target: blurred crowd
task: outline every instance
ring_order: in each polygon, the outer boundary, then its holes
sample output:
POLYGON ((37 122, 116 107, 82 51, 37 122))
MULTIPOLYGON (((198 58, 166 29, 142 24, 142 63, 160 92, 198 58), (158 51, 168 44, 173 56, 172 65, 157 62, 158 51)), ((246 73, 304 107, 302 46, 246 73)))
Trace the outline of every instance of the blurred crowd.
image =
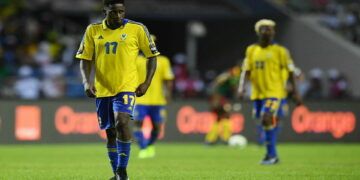
POLYGON ((273 0, 279 3, 285 5, 298 12, 305 13, 314 13, 321 14, 322 18, 320 23, 329 28, 340 34, 350 41, 356 44, 360 45, 360 0, 298 0, 273 0))
POLYGON ((60 17, 54 18, 57 14, 46 7, 40 8, 36 10, 30 10, 23 7, 23 4, 12 1, 4 1, 0 5, 0 96, 4 98, 18 98, 27 99, 50 98, 72 97, 83 96, 82 88, 79 77, 78 67, 74 61, 73 57, 80 37, 72 37, 73 34, 79 34, 76 29, 76 26, 60 26, 59 24, 67 20, 65 17, 60 17))
MULTIPOLYGON (((30 10, 24 7, 16 1, 0 1, 0 98, 10 98, 33 99, 79 98, 84 97, 83 89, 79 72, 78 62, 74 58, 80 40, 85 26, 88 23, 88 19, 79 19, 62 15, 53 11, 46 6, 30 10)), ((306 98, 345 98, 350 96, 349 83, 345 75, 334 68, 326 72, 316 68, 307 73, 298 71, 300 93, 306 98)), ((175 81, 174 92, 175 97, 182 98, 204 98, 209 96, 212 82, 223 70, 216 69, 203 72, 196 71, 190 73, 187 67, 186 56, 184 53, 178 53, 170 57, 174 73, 176 77, 175 81)))

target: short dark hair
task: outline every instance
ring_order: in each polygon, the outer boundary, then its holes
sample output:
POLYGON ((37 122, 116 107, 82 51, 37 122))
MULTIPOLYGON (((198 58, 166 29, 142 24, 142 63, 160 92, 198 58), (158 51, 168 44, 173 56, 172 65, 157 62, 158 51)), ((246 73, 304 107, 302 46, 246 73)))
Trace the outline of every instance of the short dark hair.
POLYGON ((103 0, 103 2, 104 6, 108 6, 114 4, 124 4, 124 0, 103 0))

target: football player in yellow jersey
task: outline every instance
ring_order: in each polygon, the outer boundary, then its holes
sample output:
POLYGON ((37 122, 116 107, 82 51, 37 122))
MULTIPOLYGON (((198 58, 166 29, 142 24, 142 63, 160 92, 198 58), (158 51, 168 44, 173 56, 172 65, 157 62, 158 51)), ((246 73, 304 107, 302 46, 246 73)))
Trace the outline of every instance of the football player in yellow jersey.
POLYGON ((265 140, 267 152, 264 159, 261 162, 261 164, 268 165, 275 164, 279 161, 276 149, 278 111, 281 105, 281 101, 286 93, 285 82, 283 75, 283 70, 289 71, 288 72, 289 81, 294 88, 293 97, 297 104, 301 104, 301 100, 296 90, 296 85, 293 73, 294 69, 294 64, 287 49, 281 45, 273 43, 275 32, 275 22, 267 19, 261 19, 255 25, 255 30, 258 36, 258 42, 247 47, 245 58, 242 69, 243 70, 239 84, 238 95, 241 99, 244 93, 244 84, 246 79, 249 79, 251 83, 251 99, 254 103, 255 116, 261 119, 261 123, 265 132, 265 140))
MULTIPOLYGON (((138 155, 139 158, 150 158, 155 156, 155 151, 154 144, 158 137, 166 115, 165 104, 171 99, 174 75, 172 71, 169 59, 166 57, 161 55, 157 57, 157 67, 151 84, 146 94, 143 96, 137 99, 134 112, 134 118, 135 122, 134 131, 134 136, 136 139, 140 148, 140 151, 138 155), (142 128, 143 122, 146 116, 149 116, 152 124, 152 128, 149 140, 146 141, 142 132, 142 128)), ((144 80, 146 76, 144 72, 144 68, 147 61, 145 57, 141 53, 136 60, 138 69, 139 79, 144 80)), ((154 39, 156 39, 153 35, 154 39)))
POLYGON ((129 126, 129 122, 132 117, 135 100, 135 96, 139 97, 144 95, 150 85, 151 81, 156 69, 156 57, 159 53, 146 27, 140 23, 125 19, 125 8, 123 0, 104 0, 104 7, 105 19, 100 23, 92 24, 88 26, 79 49, 77 53, 76 58, 80 59, 80 68, 85 92, 88 97, 96 98, 96 107, 100 128, 106 130, 107 138, 108 155, 115 175, 112 179, 120 179, 124 180, 128 179, 126 170, 130 154, 131 136, 131 130, 129 126), (139 51, 143 52, 145 56, 149 59, 146 68, 146 78, 139 84, 137 71, 136 60, 139 51), (91 70, 95 68, 95 76, 94 85, 90 79, 91 70))

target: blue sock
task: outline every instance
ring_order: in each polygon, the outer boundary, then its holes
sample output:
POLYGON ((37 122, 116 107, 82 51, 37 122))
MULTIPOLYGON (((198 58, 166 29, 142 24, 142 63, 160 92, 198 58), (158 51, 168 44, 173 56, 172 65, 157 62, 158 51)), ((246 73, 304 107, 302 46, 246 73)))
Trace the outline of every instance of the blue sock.
POLYGON ((258 125, 256 126, 257 132, 257 136, 258 134, 257 141, 259 145, 263 145, 265 141, 265 132, 262 125, 258 125))
POLYGON ((265 130, 266 138, 266 144, 267 152, 267 156, 272 157, 277 157, 276 146, 276 129, 274 128, 270 130, 265 130))
POLYGON ((154 144, 155 141, 157 140, 159 133, 158 131, 151 131, 151 134, 148 144, 147 143, 148 146, 154 144))
POLYGON ((108 152, 108 156, 110 160, 111 166, 114 173, 116 172, 116 170, 118 163, 118 159, 117 146, 115 145, 111 146, 109 145, 107 146, 108 152))
POLYGON ((117 168, 126 168, 128 164, 129 156, 130 158, 130 150, 131 142, 123 142, 118 140, 116 141, 117 145, 118 160, 118 164, 117 168))
POLYGON ((146 147, 146 141, 143 134, 141 130, 136 131, 134 132, 134 136, 140 148, 141 149, 145 149, 146 147))

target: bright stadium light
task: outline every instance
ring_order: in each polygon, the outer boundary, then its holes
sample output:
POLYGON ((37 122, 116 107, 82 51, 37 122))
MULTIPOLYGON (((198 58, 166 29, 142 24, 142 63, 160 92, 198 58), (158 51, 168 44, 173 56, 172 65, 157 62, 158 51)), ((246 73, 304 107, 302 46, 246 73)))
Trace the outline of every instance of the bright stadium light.
POLYGON ((190 73, 192 73, 196 70, 197 52, 197 38, 202 37, 204 37, 206 34, 206 28, 203 23, 202 23, 198 21, 190 21, 187 26, 187 37, 186 48, 188 60, 187 59, 187 64, 190 71, 190 73))

